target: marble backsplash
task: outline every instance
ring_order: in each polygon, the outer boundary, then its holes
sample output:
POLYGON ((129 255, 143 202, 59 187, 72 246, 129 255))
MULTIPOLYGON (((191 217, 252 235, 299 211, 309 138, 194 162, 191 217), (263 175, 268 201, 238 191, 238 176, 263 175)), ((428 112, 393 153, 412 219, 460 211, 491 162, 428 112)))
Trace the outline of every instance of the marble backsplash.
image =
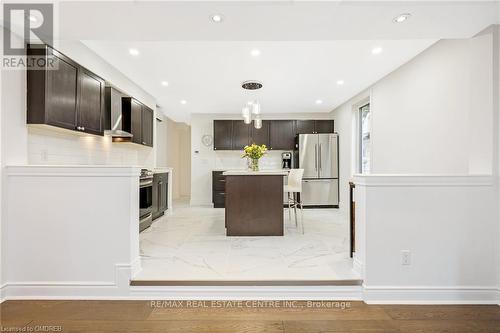
POLYGON ((28 131, 28 163, 34 165, 53 165, 57 164, 66 165, 136 165, 154 168, 154 153, 152 148, 129 143, 112 143, 110 137, 105 137, 90 135, 84 135, 67 131, 49 128, 29 126, 28 131))

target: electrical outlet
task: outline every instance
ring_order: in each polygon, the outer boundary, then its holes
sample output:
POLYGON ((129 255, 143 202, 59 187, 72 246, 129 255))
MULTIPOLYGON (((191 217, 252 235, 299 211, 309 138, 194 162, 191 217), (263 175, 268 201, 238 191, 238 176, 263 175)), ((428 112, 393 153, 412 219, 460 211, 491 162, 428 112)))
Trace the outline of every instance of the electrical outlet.
POLYGON ((411 252, 408 250, 402 250, 401 253, 401 264, 404 265, 411 265, 411 252))

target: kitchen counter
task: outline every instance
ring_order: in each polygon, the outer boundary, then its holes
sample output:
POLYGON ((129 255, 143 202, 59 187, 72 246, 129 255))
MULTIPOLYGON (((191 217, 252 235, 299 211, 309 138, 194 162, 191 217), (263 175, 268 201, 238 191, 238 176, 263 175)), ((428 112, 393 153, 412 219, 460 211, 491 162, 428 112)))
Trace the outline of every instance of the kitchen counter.
POLYGON ((230 170, 223 173, 225 177, 225 210, 226 236, 283 236, 284 228, 283 208, 284 178, 289 172, 281 169, 271 170, 252 171, 244 170, 230 170))
POLYGON ((224 177, 225 176, 233 176, 237 175, 244 176, 252 176, 273 175, 279 175, 284 176, 288 175, 289 171, 290 170, 284 169, 270 169, 268 170, 261 170, 257 171, 245 170, 228 170, 223 172, 224 177))

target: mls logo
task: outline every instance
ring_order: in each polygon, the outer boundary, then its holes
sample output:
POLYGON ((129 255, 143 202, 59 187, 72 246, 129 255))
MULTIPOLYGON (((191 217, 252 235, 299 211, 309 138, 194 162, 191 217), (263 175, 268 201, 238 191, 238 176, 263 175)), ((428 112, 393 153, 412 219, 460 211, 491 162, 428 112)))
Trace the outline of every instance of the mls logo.
POLYGON ((3 30, 3 41, 4 55, 13 56, 22 56, 27 54, 26 44, 31 43, 45 43, 51 45, 53 44, 53 4, 44 4, 40 3, 24 4, 11 3, 3 5, 3 19, 5 26, 3 30), (14 32, 21 34, 24 42, 22 45, 13 45, 12 34, 14 32))

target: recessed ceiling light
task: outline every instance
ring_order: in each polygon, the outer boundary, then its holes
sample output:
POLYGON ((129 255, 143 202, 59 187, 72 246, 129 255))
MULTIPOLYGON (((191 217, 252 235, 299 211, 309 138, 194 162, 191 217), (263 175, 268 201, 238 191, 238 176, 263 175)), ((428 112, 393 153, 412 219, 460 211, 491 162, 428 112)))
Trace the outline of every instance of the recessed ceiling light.
POLYGON ((137 49, 133 48, 131 48, 130 50, 129 48, 129 53, 134 56, 135 56, 139 55, 139 51, 137 49))
POLYGON ((223 15, 219 14, 215 14, 211 16, 211 20, 216 23, 218 23, 222 22, 224 18, 223 15))
POLYGON ((335 83, 337 83, 337 85, 343 85, 344 83, 344 81, 343 80, 339 80, 335 83))
POLYGON ((380 54, 382 51, 383 50, 382 47, 376 47, 372 49, 372 54, 380 54))
POLYGON ((323 103, 324 102, 320 99, 316 100, 315 103, 319 105, 323 103))
POLYGON ((161 83, 163 86, 167 86, 170 84, 166 81, 162 81, 161 83))
POLYGON ((182 100, 179 102, 183 105, 187 104, 187 101, 186 100, 182 100))
POLYGON ((407 13, 404 13, 399 15, 393 19, 393 22, 397 23, 401 23, 405 21, 411 17, 411 14, 407 13))
POLYGON ((251 55, 255 57, 259 56, 261 53, 259 49, 254 49, 252 50, 251 51, 251 55))

